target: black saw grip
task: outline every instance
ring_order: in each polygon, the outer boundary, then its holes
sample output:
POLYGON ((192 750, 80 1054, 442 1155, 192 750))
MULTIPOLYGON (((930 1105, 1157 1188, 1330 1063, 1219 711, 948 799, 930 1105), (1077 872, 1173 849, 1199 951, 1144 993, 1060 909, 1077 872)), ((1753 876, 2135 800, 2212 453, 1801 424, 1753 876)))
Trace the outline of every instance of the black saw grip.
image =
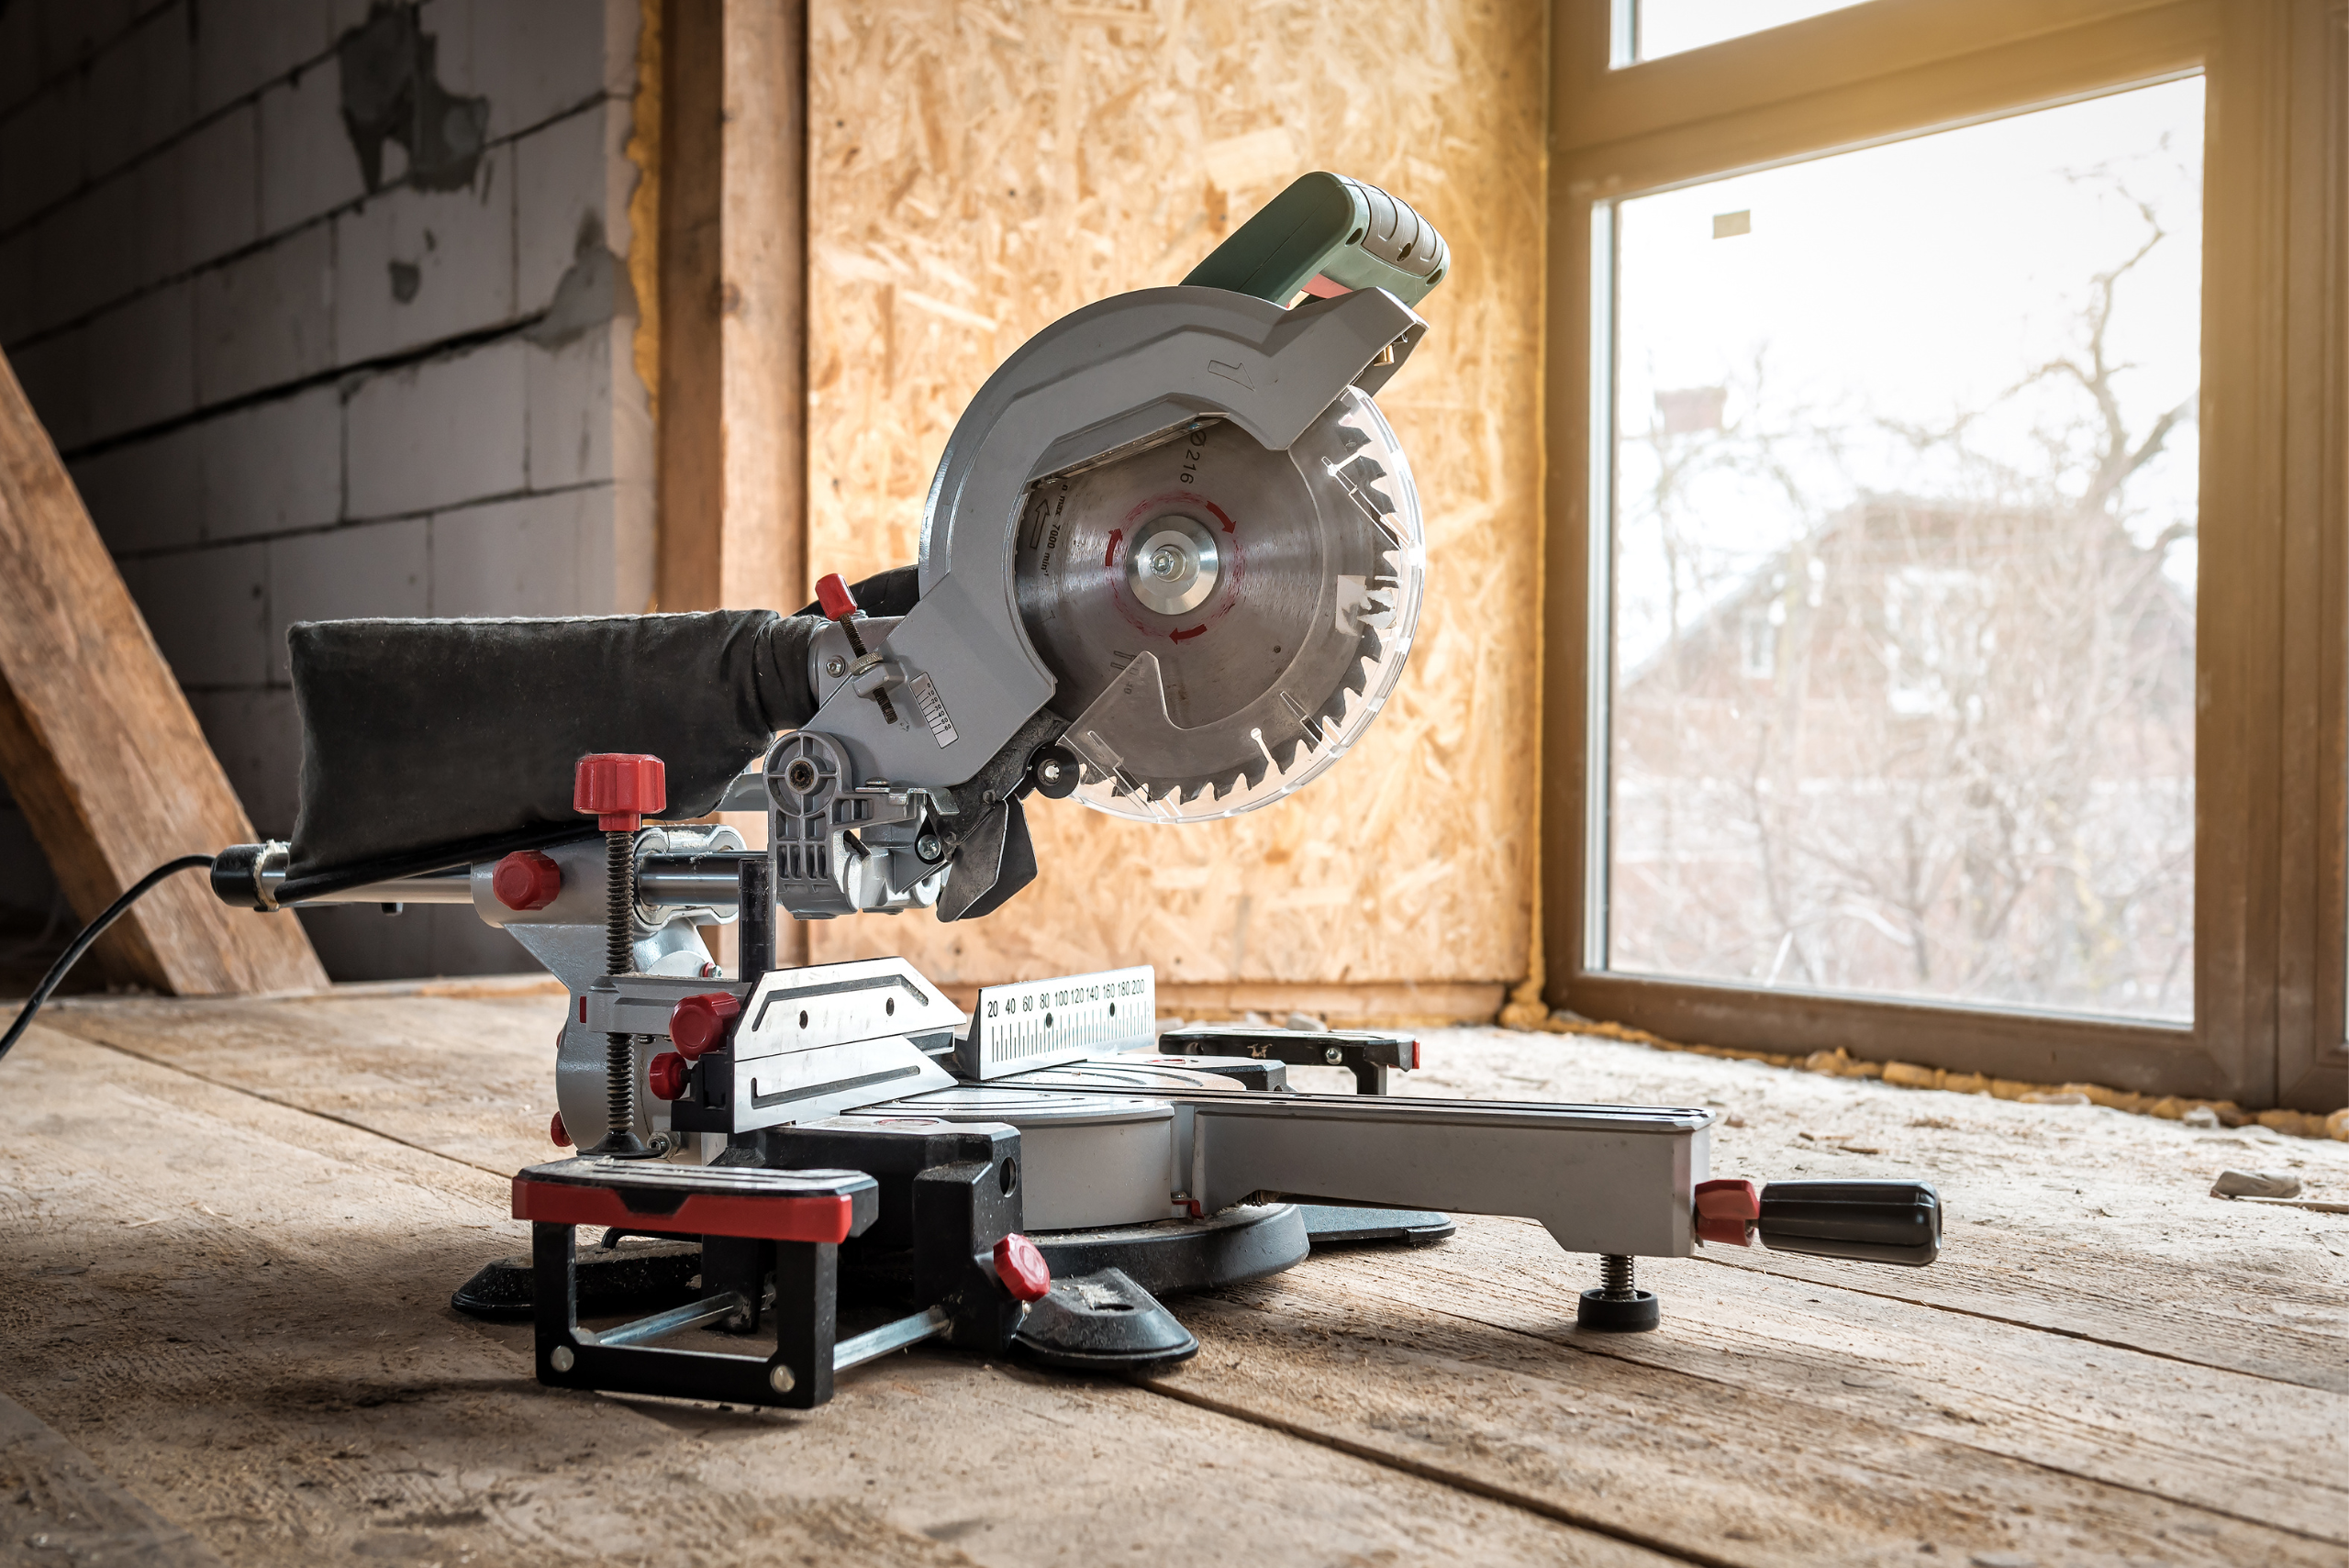
POLYGON ((1772 1182, 1762 1188, 1758 1233, 1762 1242, 1774 1251, 1916 1266, 1930 1264, 1939 1256, 1943 1213, 1936 1187, 1927 1183, 1854 1180, 1772 1182))

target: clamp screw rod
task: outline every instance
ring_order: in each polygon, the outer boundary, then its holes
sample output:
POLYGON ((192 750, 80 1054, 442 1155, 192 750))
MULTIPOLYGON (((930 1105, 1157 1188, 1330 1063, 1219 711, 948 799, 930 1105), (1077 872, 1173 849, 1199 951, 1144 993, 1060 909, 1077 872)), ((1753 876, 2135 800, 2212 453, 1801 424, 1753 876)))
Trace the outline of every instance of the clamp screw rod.
MULTIPOLYGON (((607 973, 617 978, 632 971, 635 831, 607 831, 607 973)), ((595 1151, 626 1157, 647 1152, 635 1135, 635 1038, 623 1032, 607 1035, 607 1134, 595 1151)))
MULTIPOLYGON (((616 978, 632 973, 636 841, 643 816, 665 808, 665 771, 659 758, 644 754, 601 753, 581 758, 574 773, 574 810, 597 817, 607 846, 607 974, 616 978)), ((635 1037, 626 1033, 607 1033, 607 1129, 601 1142, 584 1153, 619 1158, 648 1158, 666 1151, 666 1140, 650 1149, 635 1136, 635 1037)))
POLYGON ((1601 1287, 1609 1300, 1631 1300, 1635 1295, 1634 1259, 1627 1255, 1602 1254, 1601 1259, 1601 1287))

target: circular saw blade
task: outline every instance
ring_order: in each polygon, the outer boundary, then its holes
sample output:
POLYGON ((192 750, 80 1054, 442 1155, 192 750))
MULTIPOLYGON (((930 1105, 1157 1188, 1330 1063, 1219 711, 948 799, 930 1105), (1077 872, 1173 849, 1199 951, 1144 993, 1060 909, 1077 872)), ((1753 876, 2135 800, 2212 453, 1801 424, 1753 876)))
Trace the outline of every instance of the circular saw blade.
POLYGON ((1155 659, 1173 729, 1102 718, 1097 739, 1121 761, 1112 776, 1090 765, 1081 796, 1102 809, 1162 818, 1225 816, 1284 795, 1336 758, 1382 703, 1407 651, 1419 605, 1422 556, 1417 494, 1391 431, 1367 395, 1351 387, 1286 450, 1267 450, 1230 421, 1206 419, 1160 444, 1037 484, 1023 510, 1016 556, 1017 601, 1031 642, 1059 681, 1052 706, 1074 722, 1145 652, 1155 659), (1206 594, 1153 592, 1152 560, 1178 584, 1211 560, 1214 578, 1206 594))

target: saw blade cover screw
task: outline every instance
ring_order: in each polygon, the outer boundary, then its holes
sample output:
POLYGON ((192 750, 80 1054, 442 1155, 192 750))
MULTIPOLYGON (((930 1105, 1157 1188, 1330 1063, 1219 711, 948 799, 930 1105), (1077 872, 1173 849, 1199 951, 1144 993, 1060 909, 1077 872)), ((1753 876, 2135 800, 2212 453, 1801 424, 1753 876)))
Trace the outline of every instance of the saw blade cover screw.
POLYGON ((827 674, 834 678, 838 678, 846 674, 848 667, 847 661, 836 654, 827 660, 825 668, 827 674))
POLYGON ((498 862, 492 877, 492 892, 505 907, 517 912, 535 911, 550 906, 560 893, 562 880, 560 865, 550 857, 534 850, 511 852, 498 862))
POLYGON ((1063 799, 1074 793, 1081 781, 1081 765, 1075 755, 1062 746, 1054 745, 1044 748, 1036 754, 1031 765, 1031 773, 1037 792, 1049 799, 1063 799))

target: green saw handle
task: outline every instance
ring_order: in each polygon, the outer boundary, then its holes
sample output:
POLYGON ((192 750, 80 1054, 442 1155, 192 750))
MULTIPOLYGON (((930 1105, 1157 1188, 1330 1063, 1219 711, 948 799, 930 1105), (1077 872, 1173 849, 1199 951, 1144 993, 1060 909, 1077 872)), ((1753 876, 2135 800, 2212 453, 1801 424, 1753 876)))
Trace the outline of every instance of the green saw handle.
POLYGON ((1328 295, 1371 287, 1385 289, 1408 306, 1415 306, 1442 281, 1448 270, 1448 249, 1436 230, 1408 206, 1374 185, 1319 171, 1298 178, 1219 245, 1182 281, 1186 285, 1213 287, 1253 295, 1286 306, 1303 291, 1328 295))

